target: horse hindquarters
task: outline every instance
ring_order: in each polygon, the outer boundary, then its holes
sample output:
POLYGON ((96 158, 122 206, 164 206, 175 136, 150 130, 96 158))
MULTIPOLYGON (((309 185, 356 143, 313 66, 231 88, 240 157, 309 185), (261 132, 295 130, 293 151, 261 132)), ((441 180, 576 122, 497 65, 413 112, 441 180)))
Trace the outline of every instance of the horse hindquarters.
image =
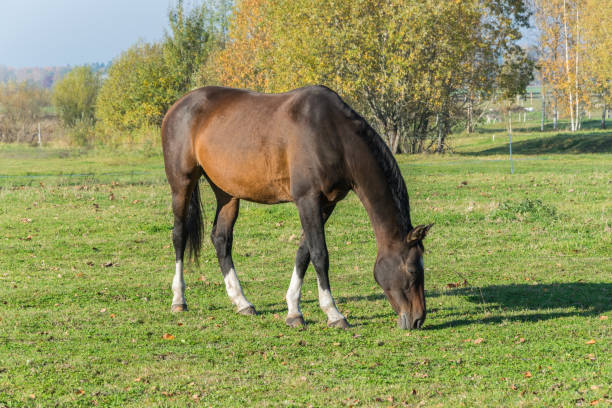
POLYGON ((162 140, 166 175, 172 191, 172 208, 174 216, 174 225, 172 238, 175 251, 176 267, 172 285, 173 294, 172 307, 173 312, 186 310, 187 306, 184 295, 185 285, 183 274, 183 265, 185 249, 188 245, 191 258, 197 260, 201 246, 203 226, 198 181, 202 173, 190 149, 185 147, 189 145, 191 137, 189 129, 175 123, 185 123, 176 118, 182 113, 177 109, 172 109, 167 115, 162 125, 162 140))

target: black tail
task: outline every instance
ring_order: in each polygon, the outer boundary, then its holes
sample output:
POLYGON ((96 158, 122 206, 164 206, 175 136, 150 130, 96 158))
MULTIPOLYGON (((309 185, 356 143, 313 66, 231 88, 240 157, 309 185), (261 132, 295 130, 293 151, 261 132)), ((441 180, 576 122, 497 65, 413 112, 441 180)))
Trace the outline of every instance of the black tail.
POLYGON ((196 184, 191 196, 186 219, 185 225, 187 232, 187 244, 188 258, 198 264, 200 252, 202 244, 203 230, 202 209, 199 186, 199 180, 196 184))

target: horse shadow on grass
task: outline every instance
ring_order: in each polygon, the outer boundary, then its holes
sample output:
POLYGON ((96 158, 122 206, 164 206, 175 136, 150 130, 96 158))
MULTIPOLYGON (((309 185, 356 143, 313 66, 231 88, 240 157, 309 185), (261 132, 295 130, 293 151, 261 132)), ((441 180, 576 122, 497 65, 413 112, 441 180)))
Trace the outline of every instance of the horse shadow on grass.
POLYGON ((439 329, 475 324, 499 324, 503 322, 535 322, 572 316, 593 317, 612 310, 612 283, 590 283, 576 282, 572 283, 538 284, 533 285, 525 284, 495 285, 478 288, 474 287, 458 288, 436 293, 437 295, 460 296, 477 305, 479 312, 484 311, 488 312, 486 317, 470 319, 469 318, 455 319, 439 324, 431 322, 426 327, 430 329, 439 329))
MULTIPOLYGON (((596 132, 584 134, 561 133, 550 137, 541 137, 524 140, 512 143, 512 149, 514 154, 532 155, 547 154, 574 154, 597 153, 612 153, 612 131, 606 132, 596 132)), ((509 148, 508 143, 507 144, 480 151, 472 152, 461 152, 460 155, 477 156, 482 156, 508 154, 509 148)))
MULTIPOLYGON (((481 316, 483 311, 488 312, 485 317, 465 318, 468 313, 450 313, 442 308, 428 308, 428 320, 424 326, 424 330, 433 330, 477 324, 499 324, 503 322, 535 322, 573 316, 594 317, 612 310, 612 283, 592 283, 576 282, 572 283, 495 285, 482 287, 467 287, 442 290, 426 290, 426 299, 448 296, 462 297, 475 305, 476 312, 472 312, 481 316), (436 315, 443 311, 446 317, 457 317, 439 324, 436 323, 436 315)), ((392 319, 396 317, 389 305, 383 301, 384 309, 374 315, 349 317, 352 326, 368 326, 371 319, 386 318, 392 319)), ((386 299, 383 293, 373 293, 366 295, 340 296, 336 298, 338 305, 348 305, 360 302, 375 302, 386 299)), ((286 313, 286 305, 280 301, 261 305, 260 312, 267 314, 286 313)), ((301 304, 319 303, 317 299, 302 299, 301 304)), ((315 321, 307 321, 308 325, 315 321)))

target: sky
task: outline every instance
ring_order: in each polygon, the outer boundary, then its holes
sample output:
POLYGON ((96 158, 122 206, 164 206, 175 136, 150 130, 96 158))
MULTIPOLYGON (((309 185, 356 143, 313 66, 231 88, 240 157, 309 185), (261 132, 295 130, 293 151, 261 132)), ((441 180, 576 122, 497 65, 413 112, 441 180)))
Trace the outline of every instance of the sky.
POLYGON ((167 12, 172 0, 0 0, 0 64, 16 68, 72 65, 100 62, 109 62, 140 39, 151 42, 161 39, 167 26, 167 12))

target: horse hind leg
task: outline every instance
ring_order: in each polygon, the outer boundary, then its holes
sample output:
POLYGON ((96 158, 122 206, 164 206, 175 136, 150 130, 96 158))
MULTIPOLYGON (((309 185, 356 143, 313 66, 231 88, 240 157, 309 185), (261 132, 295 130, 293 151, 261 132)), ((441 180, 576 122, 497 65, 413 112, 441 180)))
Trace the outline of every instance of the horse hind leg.
POLYGON ((224 279, 227 293, 231 301, 236 307, 237 313, 247 315, 255 315, 256 311, 253 305, 248 301, 244 295, 234 267, 232 256, 233 229, 239 210, 239 199, 232 197, 215 187, 213 187, 217 200, 217 210, 213 227, 211 234, 211 238, 216 251, 219 263, 224 279))
POLYGON ((183 274, 184 254, 188 243, 191 251, 191 256, 197 260, 199 249, 201 245, 202 223, 201 215, 200 196, 198 182, 200 174, 196 172, 190 176, 178 177, 169 177, 172 190, 172 206, 174 217, 174 226, 172 236, 173 245, 175 250, 176 267, 172 285, 173 297, 171 310, 174 312, 187 311, 187 306, 184 294, 185 290, 185 283, 183 274))

